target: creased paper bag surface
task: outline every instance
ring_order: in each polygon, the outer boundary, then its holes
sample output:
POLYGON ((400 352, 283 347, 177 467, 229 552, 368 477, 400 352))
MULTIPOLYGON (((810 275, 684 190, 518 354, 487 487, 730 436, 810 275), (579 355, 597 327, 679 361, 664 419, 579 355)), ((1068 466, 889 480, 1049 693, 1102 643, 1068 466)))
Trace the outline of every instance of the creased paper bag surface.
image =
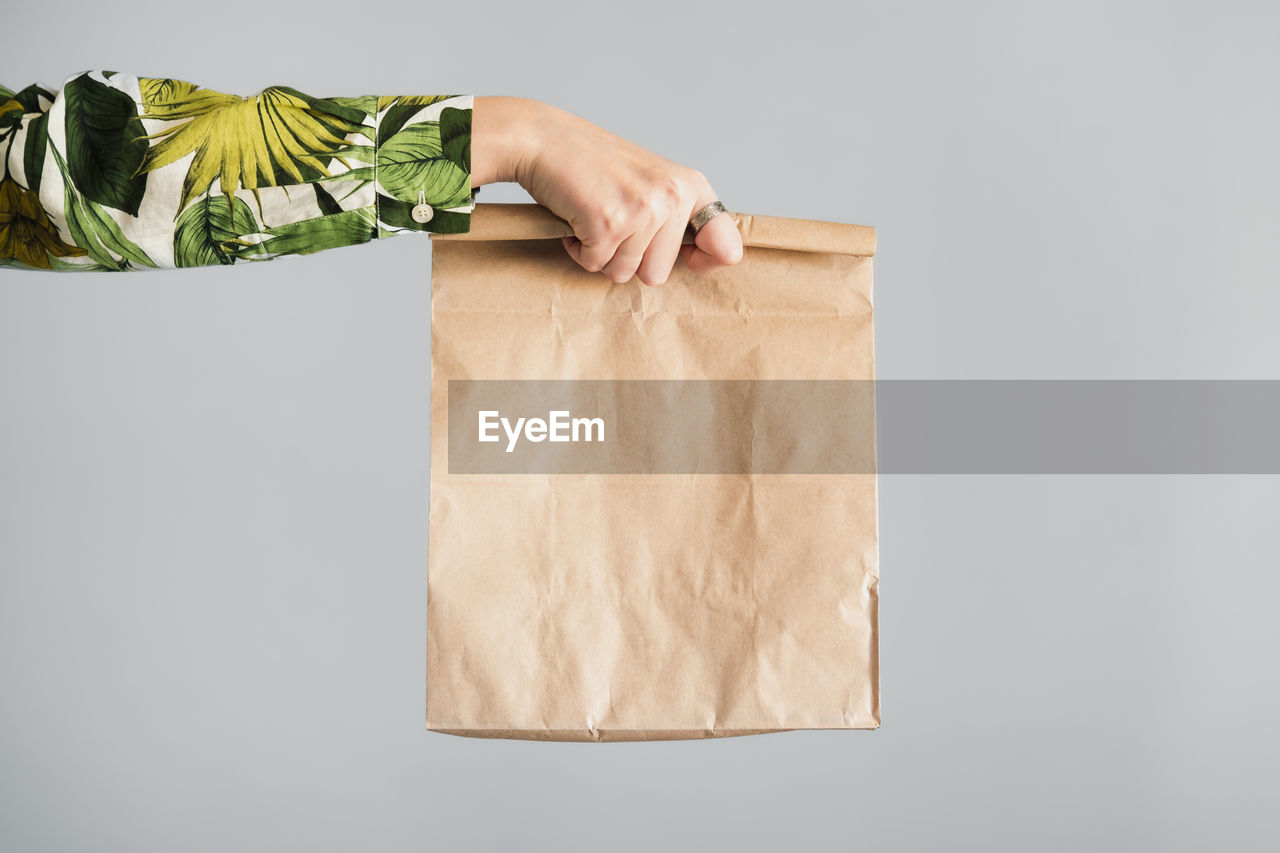
POLYGON ((880 724, 877 609, 877 511, 874 466, 815 470, 813 452, 801 453, 762 414, 769 387, 801 391, 795 420, 828 407, 829 391, 873 380, 872 291, 873 229, 860 226, 733 213, 746 248, 738 266, 696 277, 679 262, 665 285, 617 284, 577 267, 558 241, 572 229, 540 206, 480 204, 467 235, 433 235, 431 476, 428 587, 427 722, 430 729, 464 735, 559 740, 615 740, 707 737, 795 729, 874 728, 880 724), (518 450, 495 420, 508 390, 565 395, 565 405, 615 407, 633 427, 649 417, 685 442, 670 469, 646 468, 652 448, 621 462, 609 454, 583 468, 531 456, 527 468, 502 468, 521 453, 557 453, 572 461, 575 445, 543 443, 527 431, 518 450), (471 417, 492 418, 497 442, 473 445, 495 464, 487 467, 458 451, 484 429, 471 417), (717 430, 745 449, 712 462, 696 445, 717 430), (450 398, 455 407, 474 405, 453 422, 451 468, 450 398), (822 380, 803 385, 761 381, 822 380), (808 467, 787 467, 803 456, 808 467))

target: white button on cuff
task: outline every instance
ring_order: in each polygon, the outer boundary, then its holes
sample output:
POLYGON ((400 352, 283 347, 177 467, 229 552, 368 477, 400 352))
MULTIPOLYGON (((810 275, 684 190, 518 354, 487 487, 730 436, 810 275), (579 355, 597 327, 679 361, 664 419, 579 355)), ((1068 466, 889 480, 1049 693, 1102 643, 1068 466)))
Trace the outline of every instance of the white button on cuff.
POLYGON ((411 216, 415 222, 422 224, 429 222, 434 217, 434 211, 432 207, 425 203, 425 191, 420 191, 418 204, 413 207, 411 211, 411 216))

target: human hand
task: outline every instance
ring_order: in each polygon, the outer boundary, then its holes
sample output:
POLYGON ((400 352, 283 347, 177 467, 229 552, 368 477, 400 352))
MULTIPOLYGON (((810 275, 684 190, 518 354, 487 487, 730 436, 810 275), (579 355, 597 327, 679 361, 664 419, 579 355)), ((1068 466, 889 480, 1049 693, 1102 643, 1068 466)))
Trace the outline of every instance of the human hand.
POLYGON ((742 239, 730 216, 715 216, 698 232, 694 245, 681 245, 689 221, 697 210, 717 199, 704 175, 642 148, 564 110, 536 100, 496 96, 474 98, 472 128, 472 179, 474 186, 503 181, 517 181, 539 203, 570 224, 576 236, 562 239, 567 253, 587 271, 602 272, 618 284, 636 277, 649 286, 664 283, 679 256, 692 272, 701 274, 735 264, 742 258, 742 239))

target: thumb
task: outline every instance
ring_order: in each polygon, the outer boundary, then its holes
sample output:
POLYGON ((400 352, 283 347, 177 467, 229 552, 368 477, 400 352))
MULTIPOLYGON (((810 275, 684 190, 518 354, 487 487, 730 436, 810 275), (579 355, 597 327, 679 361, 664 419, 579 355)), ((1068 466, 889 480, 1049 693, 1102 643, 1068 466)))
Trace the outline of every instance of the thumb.
MULTIPOLYGON (((712 218, 697 232, 694 244, 681 246, 681 254, 690 270, 697 275, 734 265, 741 260, 743 253, 742 239, 733 212, 726 211, 712 218)), ((694 207, 695 213, 716 200, 714 196, 703 196, 694 207)))

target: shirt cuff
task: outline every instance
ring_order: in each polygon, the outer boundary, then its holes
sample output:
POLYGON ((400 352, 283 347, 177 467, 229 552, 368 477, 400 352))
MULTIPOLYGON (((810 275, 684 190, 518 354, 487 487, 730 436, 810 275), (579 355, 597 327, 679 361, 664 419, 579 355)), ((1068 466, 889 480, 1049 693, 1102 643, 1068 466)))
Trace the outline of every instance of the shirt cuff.
POLYGON ((478 189, 472 185, 471 138, 474 95, 409 95, 378 97, 375 121, 376 152, 374 169, 375 203, 379 238, 407 231, 443 233, 462 233, 468 231, 478 189))

